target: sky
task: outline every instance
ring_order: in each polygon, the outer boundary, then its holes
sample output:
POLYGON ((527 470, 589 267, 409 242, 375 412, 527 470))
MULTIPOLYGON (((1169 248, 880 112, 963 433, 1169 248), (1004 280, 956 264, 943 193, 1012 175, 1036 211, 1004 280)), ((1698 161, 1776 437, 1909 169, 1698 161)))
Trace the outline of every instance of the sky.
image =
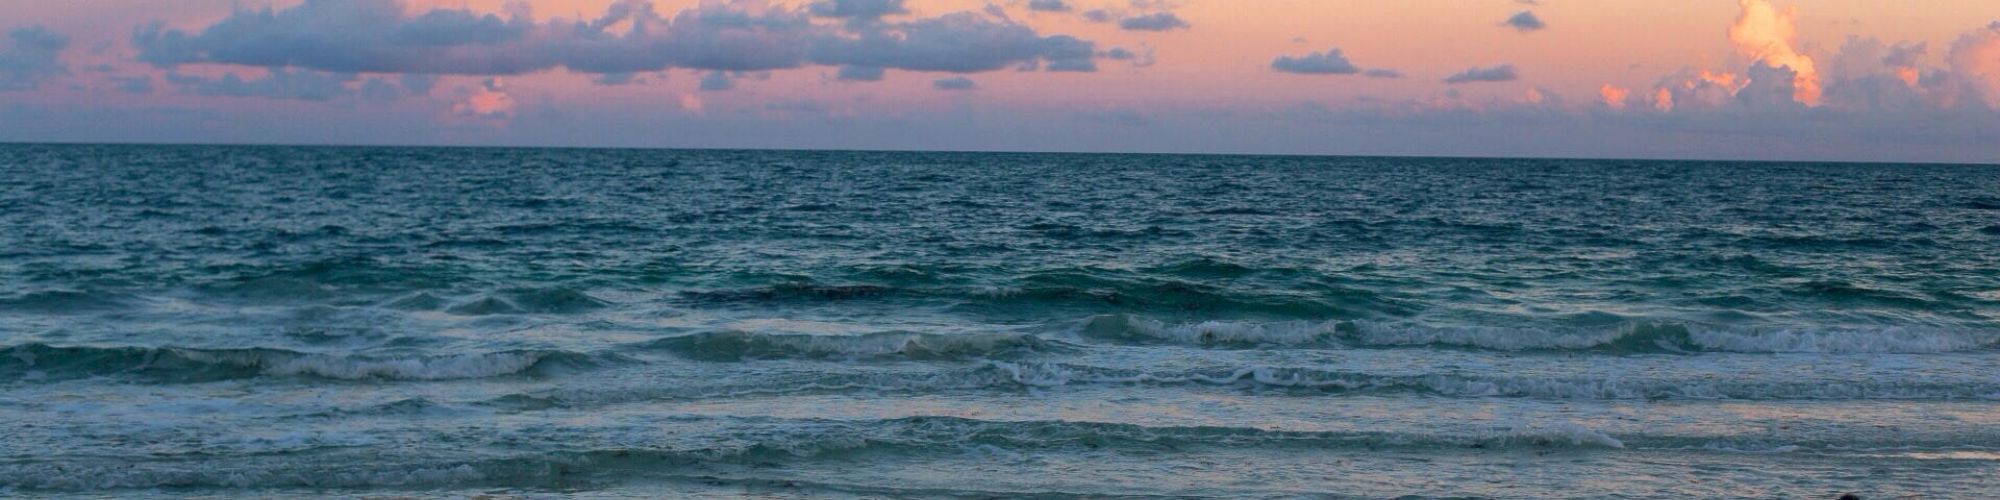
POLYGON ((1873 161, 2000 163, 2000 1, 1916 0, 155 0, 0 3, 0 142, 92 142, 1052 151, 1873 161))

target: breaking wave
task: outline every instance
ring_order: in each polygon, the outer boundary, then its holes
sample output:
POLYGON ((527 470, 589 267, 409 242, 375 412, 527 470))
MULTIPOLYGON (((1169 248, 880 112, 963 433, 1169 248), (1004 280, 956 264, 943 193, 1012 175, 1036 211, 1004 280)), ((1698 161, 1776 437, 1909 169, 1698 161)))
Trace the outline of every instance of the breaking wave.
POLYGON ((1603 328, 1571 327, 1538 328, 1461 326, 1451 327, 1393 324, 1364 321, 1280 322, 1269 323, 1222 321, 1177 324, 1127 315, 1108 315, 1089 318, 1077 331, 1080 337, 1121 342, 1156 343, 1216 347, 1297 346, 1348 347, 1442 347, 1508 351, 1596 351, 1620 353, 1693 353, 1697 352, 1850 354, 1855 353, 1941 353, 1980 350, 2000 346, 2000 331, 1913 327, 1837 328, 1741 328, 1639 323, 1603 328))
POLYGON ((1055 343, 1032 335, 1011 333, 947 334, 892 332, 856 335, 777 334, 723 330, 657 339, 647 344, 648 348, 666 350, 691 359, 710 361, 738 361, 756 359, 798 359, 893 358, 932 360, 950 360, 1004 356, 1011 353, 1062 349, 1055 343))

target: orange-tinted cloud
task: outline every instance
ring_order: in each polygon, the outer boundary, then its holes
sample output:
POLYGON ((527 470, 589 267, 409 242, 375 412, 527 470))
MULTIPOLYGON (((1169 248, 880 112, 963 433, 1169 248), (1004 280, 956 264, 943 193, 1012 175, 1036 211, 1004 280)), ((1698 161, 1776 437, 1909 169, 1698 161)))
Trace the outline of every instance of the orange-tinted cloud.
POLYGON ((1961 36, 1952 47, 1949 60, 1953 72, 1971 83, 1981 95, 1989 107, 2000 108, 2000 21, 1996 21, 1983 29, 1961 36))
POLYGON ((453 112, 458 114, 479 117, 506 117, 511 115, 515 106, 515 101, 510 95, 504 92, 504 87, 500 78, 492 78, 487 80, 479 87, 465 100, 453 106, 453 112))
POLYGON ((1818 72, 1812 58, 1797 51, 1794 47, 1797 38, 1795 24, 1797 13, 1796 8, 1788 8, 1781 11, 1766 0, 1739 0, 1741 12, 1734 25, 1729 28, 1728 35, 1739 54, 1755 62, 1775 68, 1784 67, 1795 73, 1793 84, 1794 100, 1809 106, 1818 106, 1822 93, 1818 72))
POLYGON ((1605 84, 1599 89, 1602 102, 1610 108, 1621 110, 1626 108, 1626 101, 1630 93, 1629 89, 1619 87, 1608 84, 1605 84))

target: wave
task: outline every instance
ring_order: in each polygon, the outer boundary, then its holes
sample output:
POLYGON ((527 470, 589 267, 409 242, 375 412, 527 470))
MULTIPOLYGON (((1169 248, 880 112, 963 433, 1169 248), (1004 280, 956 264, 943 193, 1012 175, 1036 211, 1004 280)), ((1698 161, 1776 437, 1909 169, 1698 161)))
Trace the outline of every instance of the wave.
POLYGON ((24 381, 60 380, 98 376, 138 376, 165 382, 198 382, 272 376, 298 376, 342 380, 378 379, 423 381, 486 378, 521 374, 546 376, 567 368, 580 368, 601 364, 607 357, 563 351, 525 350, 472 354, 413 356, 406 357, 320 354, 268 348, 210 349, 171 347, 60 347, 36 343, 0 349, 0 374, 24 381))
POLYGON ((1157 343, 1212 347, 1299 346, 1346 347, 1444 347, 1507 351, 1594 351, 1614 353, 1820 353, 1831 354, 1880 353, 1924 354, 1982 350, 2000 346, 2000 331, 1927 327, 1833 328, 1753 327, 1734 328, 1697 325, 1633 323, 1612 327, 1504 327, 1408 325, 1367 321, 1267 322, 1212 321, 1178 324, 1128 315, 1102 315, 1085 320, 1075 333, 1083 338, 1136 343, 1157 343))
POLYGON ((826 302, 882 298, 900 290, 894 288, 876 285, 819 285, 810 283, 796 282, 749 288, 682 292, 681 296, 685 300, 696 303, 779 302, 826 302))
POLYGON ((1406 313, 1408 306, 1365 290, 1318 284, 1308 290, 1288 289, 1279 290, 1235 288, 1211 284, 1218 275, 1242 275, 1261 272, 1296 274, 1298 270, 1278 268, 1260 270, 1216 261, 1192 261, 1174 264, 1148 273, 1091 269, 1060 270, 1031 273, 995 284, 951 286, 897 286, 878 284, 828 284, 800 281, 744 288, 680 292, 680 300, 696 306, 737 305, 764 305, 772 303, 820 304, 870 300, 908 299, 937 301, 967 312, 1021 314, 1051 309, 1148 312, 1184 314, 1207 312, 1256 315, 1271 317, 1356 317, 1365 313, 1406 313))
POLYGON ((739 361, 757 359, 812 359, 895 358, 929 360, 954 360, 1003 356, 1014 352, 1060 350, 1056 343, 1032 335, 1011 333, 945 334, 890 332, 854 335, 777 334, 724 330, 664 338, 647 343, 646 348, 667 350, 691 359, 710 361, 739 361))
POLYGON ((341 291, 387 291, 437 289, 446 287, 459 278, 455 269, 436 265, 411 265, 388 262, 374 257, 356 255, 290 263, 227 266, 211 269, 225 278, 198 284, 195 288, 210 295, 229 299, 259 301, 284 301, 330 297, 341 291))
POLYGON ((0 298, 0 311, 23 311, 47 314, 63 314, 86 313, 122 309, 132 307, 135 297, 115 293, 69 290, 45 290, 26 293, 11 298, 0 298))
MULTIPOLYGON (((482 315, 521 314, 577 314, 609 307, 611 303, 577 290, 566 288, 522 288, 483 297, 451 306, 445 311, 452 314, 477 316, 482 315)), ((413 306, 432 305, 425 303, 420 303, 413 306)), ((421 302, 425 302, 421 298, 411 297, 421 302)))
POLYGON ((1517 398, 1551 400, 1728 400, 1751 401, 1806 400, 1829 401, 1882 400, 1930 401, 1935 400, 2000 401, 2000 383, 1973 381, 1889 380, 1719 380, 1710 378, 1548 377, 1468 373, 1386 374, 1291 366, 1218 366, 1192 369, 1148 370, 1050 362, 986 361, 975 367, 923 372, 814 373, 725 380, 714 383, 589 389, 507 395, 480 402, 474 406, 505 412, 592 408, 651 402, 866 393, 885 395, 995 392, 1018 393, 1130 386, 1202 388, 1255 391, 1259 396, 1286 397, 1421 395, 1454 398, 1517 398))
POLYGON ((1604 379, 1525 377, 1501 375, 1449 374, 1378 374, 1310 368, 1258 366, 1196 370, 1153 372, 1058 363, 1016 363, 991 361, 990 368, 1006 375, 1005 381, 1034 388, 1099 385, 1187 385, 1232 386, 1317 393, 1374 394, 1414 393, 1458 398, 1505 397, 1548 399, 1644 400, 2000 400, 2000 384, 1960 384, 1923 381, 1891 382, 1861 381, 1801 381, 1779 382, 1622 378, 1604 379))
POLYGON ((0 464, 0 487, 31 491, 78 491, 159 488, 336 488, 506 486, 526 487, 553 486, 591 480, 618 481, 640 476, 670 478, 711 469, 716 464, 768 466, 786 463, 837 460, 874 452, 921 456, 946 456, 1001 451, 1182 452, 1192 449, 1293 449, 1297 450, 1415 448, 1617 450, 1627 447, 1622 439, 1569 422, 1469 429, 1447 434, 1294 431, 1222 426, 1147 426, 1119 423, 1071 421, 1008 421, 926 416, 870 421, 813 420, 739 421, 731 437, 706 446, 559 447, 550 451, 511 454, 482 459, 476 454, 417 456, 363 449, 317 454, 310 459, 260 460, 241 457, 210 457, 198 463, 128 458, 103 459, 90 463, 56 462, 16 462, 0 464))

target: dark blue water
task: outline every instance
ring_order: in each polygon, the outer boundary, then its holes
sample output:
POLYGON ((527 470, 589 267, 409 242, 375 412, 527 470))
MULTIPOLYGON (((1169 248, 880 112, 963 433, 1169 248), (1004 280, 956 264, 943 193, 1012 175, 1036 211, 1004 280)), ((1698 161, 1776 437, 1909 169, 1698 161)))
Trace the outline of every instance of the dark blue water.
POLYGON ((2000 168, 1962 166, 1119 155, 0 145, 0 495, 509 495, 875 497, 1086 495, 1629 497, 1981 495, 2000 486, 2000 168))

